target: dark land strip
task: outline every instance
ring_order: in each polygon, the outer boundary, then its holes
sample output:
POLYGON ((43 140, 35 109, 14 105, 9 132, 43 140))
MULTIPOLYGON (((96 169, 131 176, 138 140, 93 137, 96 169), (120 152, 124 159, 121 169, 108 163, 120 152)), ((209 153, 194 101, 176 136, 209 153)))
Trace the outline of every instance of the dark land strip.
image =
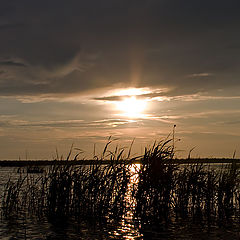
MULTIPOLYGON (((12 167, 31 166, 37 166, 58 165, 82 165, 103 164, 109 164, 113 163, 126 164, 139 164, 143 162, 143 159, 135 159, 133 160, 120 160, 116 161, 116 160, 112 161, 108 160, 0 160, 0 166, 3 167, 12 167)), ((189 159, 171 159, 163 160, 162 159, 163 163, 174 164, 214 164, 212 163, 218 164, 222 164, 233 163, 240 164, 240 159, 222 158, 193 158, 189 159)))

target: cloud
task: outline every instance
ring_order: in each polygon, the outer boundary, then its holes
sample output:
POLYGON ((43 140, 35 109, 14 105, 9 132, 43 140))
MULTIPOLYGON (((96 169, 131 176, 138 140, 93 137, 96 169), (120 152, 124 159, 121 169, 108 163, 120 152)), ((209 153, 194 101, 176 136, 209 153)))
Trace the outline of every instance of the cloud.
POLYGON ((142 99, 150 101, 160 101, 191 102, 212 101, 220 100, 229 101, 234 101, 234 100, 238 101, 240 98, 238 92, 235 92, 231 91, 231 95, 229 92, 220 90, 215 91, 211 92, 211 91, 207 92, 195 91, 192 93, 179 92, 178 89, 164 89, 162 90, 151 90, 150 89, 148 93, 140 93, 137 95, 131 94, 133 95, 111 95, 100 97, 93 97, 92 99, 96 101, 111 102, 121 101, 126 98, 130 97, 134 95, 137 99, 142 99))
POLYGON ((9 66, 12 67, 10 66, 17 67, 26 67, 26 65, 24 63, 12 61, 8 60, 10 61, 2 61, 0 62, 0 66, 9 66))
POLYGON ((134 126, 138 124, 137 121, 124 119, 105 119, 93 121, 75 120, 70 119, 68 120, 51 120, 35 121, 23 120, 21 119, 17 116, 0 115, 0 127, 7 129, 8 128, 29 128, 29 130, 35 128, 39 128, 43 130, 43 129, 50 128, 55 129, 59 128, 66 129, 72 128, 89 129, 100 129, 104 128, 106 129, 110 129, 118 127, 122 127, 125 125, 134 126))
POLYGON ((23 27, 26 25, 19 23, 14 23, 16 24, 12 23, 7 23, 3 24, 0 24, 0 31, 8 30, 12 30, 23 27))
POLYGON ((141 100, 141 99, 148 100, 152 100, 156 99, 160 101, 161 100, 168 100, 168 98, 167 96, 170 91, 170 89, 162 88, 164 89, 152 89, 146 88, 148 89, 140 88, 130 88, 126 89, 114 89, 113 93, 113 95, 111 90, 106 96, 98 97, 93 97, 92 99, 97 101, 112 102, 120 101, 130 97, 135 96, 137 100, 138 99, 141 100))
POLYGON ((240 88, 238 77, 240 73, 238 63, 240 59, 239 30, 239 3, 235 1, 228 2, 214 0, 210 2, 205 0, 196 2, 188 0, 183 3, 176 0, 151 1, 116 1, 104 0, 100 2, 95 0, 87 1, 43 1, 36 3, 27 0, 21 2, 4 2, 1 7, 0 14, 0 29, 1 33, 0 46, 0 59, 10 59, 12 60, 1 61, 0 68, 7 69, 8 78, 0 76, 0 96, 35 96, 46 95, 54 97, 59 94, 74 95, 105 88, 128 87, 151 87, 155 89, 164 87, 176 89, 175 95, 193 94, 205 90, 229 87, 240 88), (22 61, 16 61, 12 59, 17 59, 22 61))
POLYGON ((190 74, 189 77, 208 77, 214 75, 211 73, 197 73, 193 74, 190 74))
POLYGON ((240 125, 240 120, 235 120, 237 121, 233 121, 223 122, 223 124, 236 125, 240 125))
MULTIPOLYGON (((166 92, 165 94, 163 93, 158 93, 160 92, 154 93, 155 92, 151 93, 135 95, 137 99, 154 99, 158 98, 159 100, 162 99, 162 100, 165 99, 165 100, 169 98, 166 96, 166 92)), ((101 97, 93 98, 93 100, 102 101, 110 101, 108 102, 115 101, 120 101, 124 99, 125 98, 133 96, 134 95, 123 95, 125 96, 119 95, 121 96, 113 95, 115 96, 111 96, 101 97)))

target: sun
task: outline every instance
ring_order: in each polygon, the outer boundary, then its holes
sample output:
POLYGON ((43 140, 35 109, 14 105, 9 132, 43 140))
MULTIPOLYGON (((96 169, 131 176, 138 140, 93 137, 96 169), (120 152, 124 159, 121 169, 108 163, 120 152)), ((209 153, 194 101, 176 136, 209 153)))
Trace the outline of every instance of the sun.
POLYGON ((116 104, 115 102, 117 109, 121 111, 121 115, 123 115, 129 118, 140 118, 144 116, 144 110, 146 109, 147 105, 147 101, 145 100, 140 100, 135 97, 136 96, 132 96, 130 97, 125 98, 121 101, 117 101, 116 104))

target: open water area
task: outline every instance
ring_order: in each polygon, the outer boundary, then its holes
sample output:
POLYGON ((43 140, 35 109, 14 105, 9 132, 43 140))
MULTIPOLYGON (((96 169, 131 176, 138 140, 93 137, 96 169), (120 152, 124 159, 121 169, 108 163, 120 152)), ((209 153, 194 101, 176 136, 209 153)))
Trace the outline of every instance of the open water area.
MULTIPOLYGON (((44 239, 118 239, 171 239, 175 240, 180 239, 213 240, 240 239, 240 220, 239 215, 236 215, 223 222, 213 221, 206 221, 203 219, 195 219, 191 218, 181 219, 173 219, 167 223, 162 223, 157 225, 149 223, 149 224, 142 224, 133 219, 131 210, 119 221, 106 220, 101 222, 93 220, 83 219, 76 221, 76 219, 70 217, 67 221, 62 222, 57 219, 50 220, 46 218, 39 219, 26 213, 22 213, 20 217, 6 218, 1 214, 0 229, 0 239, 6 240, 21 239, 33 239, 37 240, 44 239)), ((11 177, 11 181, 17 181, 19 177, 18 168, 14 167, 0 167, 0 182, 1 200, 2 202, 4 186, 11 177)), ((42 173, 35 173, 30 174, 31 178, 38 178, 42 173)), ((222 168, 224 167, 221 165, 213 165, 213 169, 222 168)), ((129 186, 126 197, 131 194, 131 186, 129 186)), ((137 181, 137 176, 135 175, 133 181, 137 181)))

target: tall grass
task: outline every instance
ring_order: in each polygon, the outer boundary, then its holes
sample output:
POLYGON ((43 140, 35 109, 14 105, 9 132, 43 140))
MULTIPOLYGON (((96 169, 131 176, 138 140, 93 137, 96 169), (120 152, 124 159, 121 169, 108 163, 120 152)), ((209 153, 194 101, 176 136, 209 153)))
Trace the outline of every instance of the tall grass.
MULTIPOLYGON (((39 217, 47 217, 50 221, 59 220, 66 220, 70 217, 81 218, 101 219, 105 218, 110 219, 119 219, 125 212, 125 197, 131 176, 129 166, 123 162, 123 149, 116 148, 114 152, 107 150, 108 142, 100 158, 95 156, 96 161, 89 166, 82 165, 78 166, 66 165, 53 165, 43 174, 39 174, 37 178, 30 174, 24 175, 20 173, 19 178, 16 182, 9 180, 5 187, 2 206, 2 211, 5 217, 10 217, 22 213, 26 213, 33 214, 39 217), (109 159, 109 164, 102 165, 102 160, 106 154, 109 159)), ((69 162, 70 153, 67 158, 69 162)))
MULTIPOLYGON (((70 165, 51 165, 44 173, 35 175, 20 173, 17 181, 10 180, 6 183, 2 202, 2 214, 6 217, 17 216, 21 214, 27 214, 36 216, 40 218, 46 218, 50 221, 66 221, 69 217, 78 220, 121 220, 130 209, 136 221, 142 225, 151 224, 168 223, 180 219, 189 218, 207 221, 219 220, 223 221, 234 216, 240 216, 236 213, 240 210, 239 172, 235 164, 216 169, 199 164, 187 165, 178 165, 170 162, 174 157, 174 146, 171 140, 166 140, 159 143, 154 143, 152 147, 145 149, 144 155, 140 157, 141 161, 140 167, 132 171, 131 164, 130 152, 125 155, 124 149, 116 147, 113 152, 108 149, 111 141, 110 138, 100 157, 95 156, 96 161, 87 166, 83 165, 76 166, 70 165), (137 181, 131 182, 133 174, 137 176, 137 181), (105 158, 109 160, 108 164, 101 164, 105 158), (132 193, 128 193, 130 184, 132 193), (121 160, 129 160, 128 163, 121 160)), ((66 160, 70 162, 71 150, 66 160)))
POLYGON ((133 192, 133 196, 136 200, 135 216, 140 217, 143 221, 147 222, 167 220, 168 218, 169 210, 171 207, 171 202, 173 191, 175 184, 175 179, 174 172, 177 167, 170 163, 166 163, 166 160, 171 160, 173 157, 173 147, 167 144, 171 141, 167 140, 169 141, 161 142, 158 144, 154 143, 154 145, 149 149, 146 148, 139 171, 139 180, 135 187, 133 192))
POLYGON ((194 164, 182 166, 170 164, 173 157, 172 147, 167 145, 167 142, 162 142, 149 149, 146 149, 142 164, 139 171, 139 181, 135 186, 133 196, 136 200, 136 206, 134 210, 135 218, 140 220, 141 224, 148 224, 168 223, 169 221, 188 218, 206 221, 223 221, 233 217, 239 216, 240 204, 240 195, 239 172, 235 164, 215 168, 201 164, 194 164))

